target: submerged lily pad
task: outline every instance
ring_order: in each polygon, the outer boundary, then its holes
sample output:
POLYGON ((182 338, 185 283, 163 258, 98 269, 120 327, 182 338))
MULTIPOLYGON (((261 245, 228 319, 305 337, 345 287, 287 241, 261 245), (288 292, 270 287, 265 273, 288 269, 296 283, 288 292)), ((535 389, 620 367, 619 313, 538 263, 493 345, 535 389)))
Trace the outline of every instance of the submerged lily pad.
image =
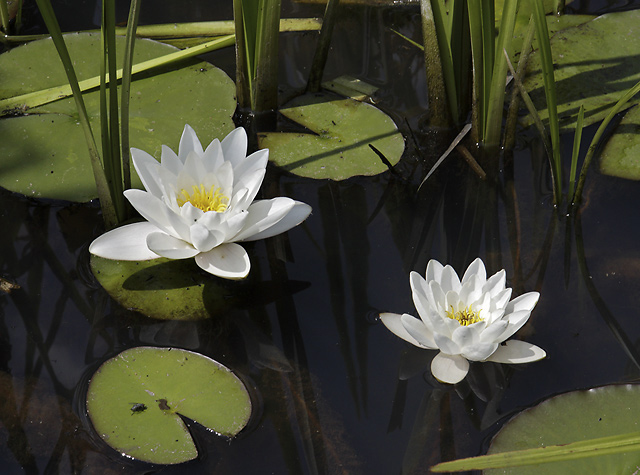
MULTIPOLYGON (((585 126, 602 120, 606 115, 610 107, 631 87, 640 80, 640 70, 638 66, 638 58, 640 54, 640 44, 637 40, 640 35, 640 10, 632 10, 623 12, 608 13, 576 27, 564 29, 552 37, 551 43, 557 92, 558 108, 562 128, 574 128, 576 118, 580 105, 585 105, 585 126)), ((543 79, 538 54, 534 53, 531 58, 524 84, 543 120, 548 117, 544 92, 543 79)), ((523 120, 524 125, 531 125, 533 120, 529 114, 523 120)), ((636 97, 629 105, 639 101, 636 97)))
POLYGON ((600 155, 600 168, 601 172, 607 175, 636 180, 640 180, 640 110, 637 106, 627 112, 616 128, 613 135, 607 142, 600 155))
MULTIPOLYGON (((96 198, 97 194, 85 140, 73 98, 67 98, 27 110, 29 115, 0 119, 0 186, 33 197, 62 199, 81 202, 96 198)), ((131 87, 130 120, 130 145, 159 157, 162 143, 176 149, 182 129, 187 122, 196 130, 204 142, 223 137, 233 129, 232 115, 236 107, 234 83, 224 72, 208 63, 192 60, 181 64, 181 69, 165 69, 136 75, 131 87)), ((67 78, 51 39, 32 42, 0 55, 0 99, 67 84, 67 78)), ((80 80, 99 75, 100 34, 81 33, 65 35, 65 40, 80 80)), ((177 51, 175 47, 149 40, 136 40, 134 59, 136 63, 177 51)), ((99 92, 94 90, 83 94, 96 140, 100 149, 99 106, 99 92)), ((142 187, 132 166, 132 179, 134 186, 142 187)), ((117 37, 119 52, 124 49, 124 37, 117 37)))
POLYGON ((120 453, 146 462, 164 464, 175 464, 194 459, 197 455, 197 450, 188 429, 180 416, 184 416, 224 436, 234 437, 246 426, 251 413, 251 399, 242 381, 223 365, 202 355, 185 350, 173 348, 136 347, 126 350, 103 364, 92 377, 88 387, 87 402, 87 412, 96 431, 105 442, 120 453))
MULTIPOLYGON (((488 453, 492 454, 538 447, 568 443, 640 431, 640 386, 631 384, 625 385, 614 385, 586 390, 575 391, 550 398, 531 408, 522 412, 509 421, 493 439, 488 453)), ((534 465, 508 469, 484 470, 484 474, 512 473, 538 475, 542 473, 564 475, 569 473, 582 474, 592 474, 635 473, 640 459, 640 451, 630 451, 625 453, 534 465)))
POLYGON ((207 318, 225 312, 232 302, 230 292, 208 274, 204 274, 197 266, 193 259, 174 260, 163 258, 146 261, 120 261, 106 259, 91 255, 91 268, 98 281, 116 301, 124 307, 154 318, 165 320, 195 320, 207 318))
POLYGON ((287 103, 280 111, 285 116, 317 134, 303 133, 269 133, 259 134, 259 144, 261 148, 269 148, 269 157, 272 162, 284 169, 296 175, 318 179, 343 180, 356 175, 374 175, 387 171, 388 167, 370 145, 382 153, 391 166, 395 165, 401 157, 404 150, 404 141, 392 119, 378 109, 368 104, 326 93, 302 95, 287 103))

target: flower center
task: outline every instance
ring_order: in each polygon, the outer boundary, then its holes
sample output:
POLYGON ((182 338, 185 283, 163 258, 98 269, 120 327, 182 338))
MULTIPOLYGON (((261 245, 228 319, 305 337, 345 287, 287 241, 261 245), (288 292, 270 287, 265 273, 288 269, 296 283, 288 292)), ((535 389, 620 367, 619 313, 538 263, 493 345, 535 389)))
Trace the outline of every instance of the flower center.
POLYGON ((478 315, 480 314, 473 311, 471 304, 469 307, 456 312, 454 310, 452 305, 450 310, 446 312, 446 317, 457 320, 461 326, 467 326, 484 320, 478 315))
POLYGON ((192 193, 190 193, 185 189, 180 190, 177 200, 178 205, 183 206, 187 201, 195 207, 200 209, 205 212, 210 211, 223 212, 227 209, 230 198, 223 194, 221 188, 213 186, 207 191, 204 185, 200 184, 199 186, 193 185, 192 188, 192 193))

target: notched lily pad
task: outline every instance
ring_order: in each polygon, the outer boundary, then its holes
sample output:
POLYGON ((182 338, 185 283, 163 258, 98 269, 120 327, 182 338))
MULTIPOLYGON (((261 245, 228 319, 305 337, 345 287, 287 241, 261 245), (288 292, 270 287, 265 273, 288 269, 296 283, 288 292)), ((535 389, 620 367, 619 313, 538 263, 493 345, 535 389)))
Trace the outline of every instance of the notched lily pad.
POLYGON ((299 176, 321 179, 343 180, 356 175, 374 175, 387 171, 388 167, 370 145, 379 151, 392 167, 399 161, 404 150, 404 140, 391 118, 376 108, 368 104, 326 93, 300 95, 279 110, 285 116, 312 131, 317 135, 306 133, 270 133, 258 134, 260 148, 269 148, 270 160, 278 166, 299 176))
MULTIPOLYGON (((30 115, 5 118, 0 121, 0 186, 31 197, 60 199, 83 202, 96 198, 97 194, 85 140, 73 98, 67 98, 27 110, 30 115)), ((132 147, 140 148, 159 158, 163 142, 176 150, 182 129, 186 123, 190 124, 206 142, 216 137, 223 138, 234 128, 232 117, 236 107, 234 83, 224 72, 208 63, 193 60, 180 68, 142 73, 134 77, 131 90, 130 117, 130 142, 132 147)), ((67 84, 66 75, 51 40, 40 40, 13 49, 0 55, 0 99, 67 84)), ((65 34, 65 40, 80 80, 99 75, 100 34, 65 34)), ((177 51, 174 47, 149 40, 136 40, 134 59, 136 63, 177 51)), ((94 90, 83 94, 96 140, 100 142, 99 123, 99 92, 94 90)), ((119 53, 124 50, 124 37, 117 37, 119 53)), ((132 181, 137 188, 141 185, 132 167, 132 181)), ((121 53, 117 64, 122 64, 121 53)))
POLYGON ((180 416, 184 416, 224 436, 234 437, 246 426, 251 413, 251 399, 242 381, 223 365, 205 356, 185 350, 172 348, 138 347, 126 350, 103 364, 93 375, 89 384, 86 403, 89 417, 96 431, 105 442, 120 453, 146 462, 162 464, 177 464, 196 458, 198 453, 188 429, 180 416))
MULTIPOLYGON (((640 431, 640 385, 628 384, 606 386, 592 389, 569 392, 546 400, 536 406, 522 412, 509 421, 493 439, 488 453, 492 454, 538 447, 568 443, 640 431)), ((563 475, 571 473, 580 474, 591 474, 636 473, 640 457, 640 452, 631 451, 624 453, 506 469, 484 470, 485 474, 512 473, 537 475, 541 473, 563 475)))
POLYGON ((228 309, 231 303, 231 293, 208 274, 203 274, 192 259, 174 260, 163 258, 147 261, 123 261, 111 260, 91 255, 91 268, 98 281, 116 301, 124 307, 154 318, 165 320, 195 320, 207 318, 222 313, 228 309))

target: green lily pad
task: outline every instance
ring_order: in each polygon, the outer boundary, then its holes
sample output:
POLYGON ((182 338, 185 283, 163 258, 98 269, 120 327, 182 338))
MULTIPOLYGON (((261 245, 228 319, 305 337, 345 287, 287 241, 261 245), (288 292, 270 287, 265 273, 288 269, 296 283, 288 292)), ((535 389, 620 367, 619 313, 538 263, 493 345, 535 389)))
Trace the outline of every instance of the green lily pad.
MULTIPOLYGON (((575 120, 581 104, 585 106, 585 126, 602 120, 606 115, 610 107, 631 87, 640 80, 640 68, 638 68, 638 58, 640 54, 640 42, 636 41, 640 34, 640 9, 602 15, 593 20, 575 27, 563 29, 551 38, 551 48, 554 62, 560 124, 563 129, 575 129, 575 120)), ((548 115, 538 54, 534 53, 531 58, 524 84, 543 120, 547 119, 548 115)), ((528 114, 523 120, 523 125, 530 125, 534 122, 528 114)), ((640 99, 636 98, 629 105, 637 103, 640 99)))
POLYGON ((102 364, 90 380, 87 396, 87 412, 95 430, 106 443, 124 455, 148 462, 162 464, 175 464, 194 459, 197 455, 197 450, 188 429, 180 416, 184 416, 224 436, 234 437, 246 426, 251 413, 251 399, 242 381, 223 365, 205 356, 185 350, 172 348, 137 347, 126 350, 102 364))
POLYGON ((215 315, 224 313, 232 305, 231 293, 214 278, 200 270, 193 259, 174 260, 163 258, 146 261, 122 261, 106 259, 91 255, 91 268, 98 281, 117 302, 124 307, 154 318, 165 320, 195 320, 209 318, 215 315))
POLYGON ((607 142, 600 155, 600 168, 601 172, 607 175, 635 180, 640 180, 640 109, 636 106, 627 112, 616 128, 613 135, 607 142))
MULTIPOLYGON (((60 199, 83 202, 96 198, 97 194, 85 140, 73 98, 67 98, 27 110, 29 115, 0 119, 0 186, 32 197, 60 199)), ((236 107, 234 83, 224 72, 208 63, 192 61, 180 68, 137 74, 132 84, 130 110, 130 145, 159 157, 162 143, 176 150, 185 124, 191 124, 203 142, 207 143, 214 138, 222 138, 234 128, 232 117, 236 107)), ((51 40, 39 40, 11 50, 0 55, 0 99, 67 84, 66 75, 51 40)), ((84 33, 65 35, 65 39, 80 81, 99 74, 100 38, 98 34, 84 33)), ((149 40, 136 40, 134 59, 136 63, 174 52, 174 47, 149 40)), ((96 141, 100 142, 99 116, 99 92, 95 90, 83 94, 96 141)), ((132 182, 137 188, 142 186, 132 166, 132 182)), ((124 49, 124 37, 118 37, 119 52, 124 49)))
MULTIPOLYGON (((640 386, 631 384, 626 385, 613 385, 567 393, 546 400, 536 406, 522 412, 509 421, 493 439, 488 453, 492 454, 538 447, 568 443, 640 431, 640 386)), ((630 451, 625 453, 519 467, 508 469, 484 470, 484 474, 515 473, 519 475, 533 474, 592 474, 635 473, 640 459, 640 451, 630 451)))
POLYGON ((369 145, 380 151, 392 167, 399 161, 404 150, 404 141, 392 119, 378 109, 368 104, 326 93, 300 95, 279 110, 285 116, 317 134, 303 133, 282 133, 278 132, 259 134, 259 144, 261 148, 269 148, 269 159, 280 167, 296 175, 318 179, 343 180, 356 175, 376 175, 389 169, 369 145))

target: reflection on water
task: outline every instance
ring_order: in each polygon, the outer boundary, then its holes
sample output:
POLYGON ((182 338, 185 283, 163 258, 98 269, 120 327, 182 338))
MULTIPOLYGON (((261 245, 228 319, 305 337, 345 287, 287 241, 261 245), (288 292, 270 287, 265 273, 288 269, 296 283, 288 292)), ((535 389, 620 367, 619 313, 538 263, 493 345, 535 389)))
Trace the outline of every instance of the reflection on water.
MULTIPOLYGON (((343 28, 338 28, 327 74, 362 76, 381 88, 376 97, 380 107, 390 112, 407 138, 408 152, 394 174, 336 182, 305 180, 270 170, 263 191, 264 198, 283 194, 310 204, 315 211, 303 225, 282 236, 247 246, 253 266, 248 285, 268 282, 267 290, 242 294, 240 301, 210 320, 188 322, 154 321, 117 306, 98 285, 89 270, 87 246, 102 229, 97 207, 35 202, 5 193, 0 194, 0 275, 21 286, 0 295, 0 455, 4 473, 401 473, 426 473, 431 463, 485 452, 488 440, 512 413, 554 393, 638 378, 638 342, 640 338, 640 225, 637 218, 638 184, 591 174, 584 207, 577 221, 552 208, 546 158, 535 140, 524 139, 519 151, 489 180, 481 183, 456 156, 449 159, 418 192, 417 185, 439 151, 436 135, 418 132, 426 101, 419 53, 386 29, 392 24, 415 38, 417 17, 415 8, 346 8, 343 28), (128 460, 106 447, 92 432, 82 404, 87 379, 101 362, 123 349, 138 345, 178 346, 201 352, 236 370, 251 387, 258 411, 246 431, 230 443, 194 425, 201 458, 184 466, 155 468, 128 460), (465 381, 454 388, 433 380, 428 366, 435 353, 410 347, 385 329, 375 317, 379 311, 414 311, 407 276, 412 269, 422 273, 430 257, 450 263, 460 272, 477 256, 482 257, 490 274, 504 267, 515 294, 538 289, 542 298, 519 336, 547 350, 547 360, 521 367, 476 363, 465 381)), ((303 62, 289 60, 313 49, 314 36, 283 35, 283 69, 292 87, 307 74, 303 62)), ((232 65, 233 53, 228 51, 209 56, 217 64, 232 65)), ((302 16, 304 7, 287 6, 302 16)))

